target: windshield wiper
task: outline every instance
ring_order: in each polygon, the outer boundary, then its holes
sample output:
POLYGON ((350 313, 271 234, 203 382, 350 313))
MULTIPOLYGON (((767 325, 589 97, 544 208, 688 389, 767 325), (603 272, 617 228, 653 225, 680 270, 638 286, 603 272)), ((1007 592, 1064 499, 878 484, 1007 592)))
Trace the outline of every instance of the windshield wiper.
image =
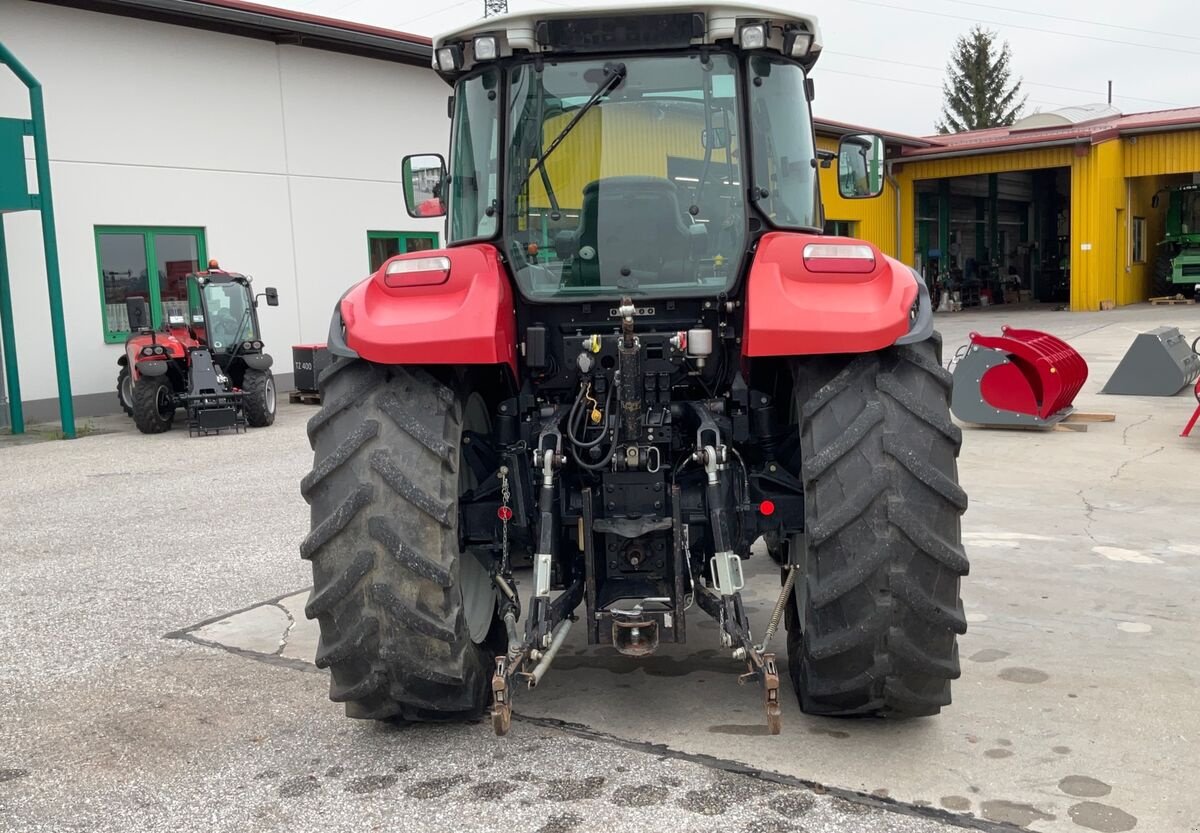
POLYGON ((625 63, 605 63, 603 71, 606 77, 587 101, 583 104, 546 149, 536 160, 514 193, 520 193, 524 188, 533 174, 540 170, 547 159, 592 107, 596 105, 603 97, 615 89, 626 76, 627 71, 625 63))

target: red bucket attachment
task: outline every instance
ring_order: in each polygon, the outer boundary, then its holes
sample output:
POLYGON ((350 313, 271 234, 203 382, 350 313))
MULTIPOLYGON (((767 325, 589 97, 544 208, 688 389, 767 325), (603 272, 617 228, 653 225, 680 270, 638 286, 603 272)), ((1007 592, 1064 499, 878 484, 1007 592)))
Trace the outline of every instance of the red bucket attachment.
POLYGON ((1005 327, 1000 336, 985 336, 974 332, 970 333, 970 343, 955 363, 952 410, 959 419, 976 424, 1004 426, 1052 426, 1071 413, 1073 400, 1087 379, 1087 364, 1079 353, 1059 338, 1040 331, 1005 327))

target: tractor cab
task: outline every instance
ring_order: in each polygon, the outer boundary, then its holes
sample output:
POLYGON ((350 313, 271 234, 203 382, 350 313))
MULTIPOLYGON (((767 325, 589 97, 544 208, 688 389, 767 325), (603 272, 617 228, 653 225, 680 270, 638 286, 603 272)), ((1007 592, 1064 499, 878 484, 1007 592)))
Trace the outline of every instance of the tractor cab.
MULTIPOLYGON (((209 271, 189 275, 189 301, 192 329, 198 339, 208 346, 218 363, 224 365, 232 356, 262 353, 263 345, 257 312, 257 300, 252 291, 250 278, 242 274, 216 271, 209 271)), ((265 293, 268 305, 277 305, 278 297, 274 288, 268 288, 265 293)))
MULTIPOLYGON (((637 14, 583 14, 569 10, 493 17, 440 40, 435 51, 435 70, 454 87, 450 165, 435 156, 409 157, 404 179, 413 216, 427 216, 431 206, 445 206, 450 244, 494 241, 512 267, 519 292, 529 301, 567 303, 599 299, 712 297, 731 292, 744 275, 758 237, 773 230, 820 234, 824 225, 810 105, 813 89, 809 74, 822 48, 816 17, 800 14, 770 16, 754 5, 732 3, 706 13, 669 4, 637 14)), ((843 143, 839 184, 847 196, 873 196, 883 188, 883 145, 875 136, 849 136, 843 143)))

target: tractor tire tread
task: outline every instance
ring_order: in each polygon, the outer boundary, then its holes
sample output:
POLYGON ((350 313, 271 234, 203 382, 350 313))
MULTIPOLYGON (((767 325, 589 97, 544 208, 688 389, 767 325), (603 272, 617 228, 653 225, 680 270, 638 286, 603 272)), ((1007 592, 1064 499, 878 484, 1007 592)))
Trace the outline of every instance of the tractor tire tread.
POLYGON ((277 390, 273 402, 269 401, 268 389, 274 389, 274 380, 270 369, 260 370, 247 368, 244 373, 241 386, 243 394, 242 403, 247 425, 258 428, 271 426, 275 420, 277 403, 277 390))
POLYGON ((478 718, 489 703, 498 620, 483 643, 472 642, 459 592, 458 471, 465 394, 423 370, 377 365, 358 359, 339 359, 322 373, 319 384, 325 405, 307 424, 314 455, 313 468, 300 487, 311 508, 311 531, 301 545, 301 555, 311 562, 314 582, 305 615, 318 620, 321 634, 316 662, 331 671, 330 698, 344 704, 347 716, 364 719, 451 720, 478 718))
POLYGON ((165 418, 158 410, 158 392, 161 387, 165 386, 175 395, 168 375, 155 377, 144 376, 133 384, 132 392, 133 402, 133 418, 139 431, 145 434, 163 433, 170 430, 173 424, 175 413, 174 409, 165 418))
MULTIPOLYGON (((122 410, 129 417, 134 417, 134 410, 131 403, 127 402, 125 398, 123 388, 127 380, 131 378, 131 373, 129 365, 125 364, 120 367, 118 375, 116 388, 119 403, 122 410)), ((132 381, 130 381, 130 395, 132 398, 132 381)))
POLYGON ((792 360, 808 527, 801 545, 805 574, 798 582, 798 600, 787 608, 789 671, 803 710, 817 715, 914 717, 935 714, 950 701, 950 681, 960 674, 956 637, 967 629, 958 587, 969 566, 961 541, 960 519, 967 506, 966 492, 958 485, 956 460, 963 438, 949 415, 950 374, 941 367, 941 340, 938 334, 926 341, 854 356, 821 356, 792 360))

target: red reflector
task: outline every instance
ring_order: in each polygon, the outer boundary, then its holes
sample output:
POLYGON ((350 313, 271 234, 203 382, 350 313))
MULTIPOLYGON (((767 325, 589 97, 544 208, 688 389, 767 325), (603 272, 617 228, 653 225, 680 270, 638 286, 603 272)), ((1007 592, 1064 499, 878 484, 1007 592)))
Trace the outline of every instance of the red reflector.
POLYGON ((813 243, 805 246, 803 253, 804 266, 811 271, 835 273, 869 273, 875 270, 875 255, 871 247, 863 244, 825 244, 813 243))
POLYGON ((497 511, 497 515, 500 520, 506 522, 512 518, 513 512, 511 508, 506 506, 500 506, 497 511))
POLYGON ((419 257, 421 258, 397 259, 387 263, 384 276, 384 284, 390 287, 403 287, 445 284, 449 277, 451 265, 450 259, 446 257, 419 257))
POLYGON ((765 516, 770 516, 774 514, 775 510, 775 504, 770 500, 763 500, 759 506, 760 513, 765 516))

